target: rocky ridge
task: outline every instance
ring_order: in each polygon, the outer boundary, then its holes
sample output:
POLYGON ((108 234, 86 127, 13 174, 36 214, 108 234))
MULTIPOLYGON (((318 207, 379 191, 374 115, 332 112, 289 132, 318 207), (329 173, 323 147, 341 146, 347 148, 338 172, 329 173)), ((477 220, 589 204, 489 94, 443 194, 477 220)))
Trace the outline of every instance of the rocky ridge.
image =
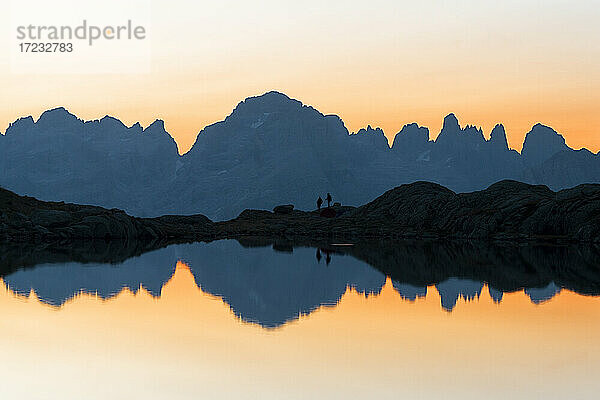
POLYGON ((71 204, 43 202, 0 189, 0 241, 13 242, 44 242, 66 240, 96 239, 109 240, 158 240, 167 242, 204 241, 248 236, 325 239, 345 238, 354 240, 380 238, 484 239, 483 240, 600 242, 600 185, 588 184, 555 192, 544 186, 526 184, 514 181, 501 181, 482 191, 458 194, 440 185, 427 182, 419 182, 400 186, 385 193, 373 201, 358 208, 338 205, 324 211, 300 211, 289 205, 276 207, 274 212, 262 210, 245 210, 237 218, 223 222, 214 222, 202 215, 182 216, 169 215, 155 218, 139 218, 130 216, 121 210, 71 204))

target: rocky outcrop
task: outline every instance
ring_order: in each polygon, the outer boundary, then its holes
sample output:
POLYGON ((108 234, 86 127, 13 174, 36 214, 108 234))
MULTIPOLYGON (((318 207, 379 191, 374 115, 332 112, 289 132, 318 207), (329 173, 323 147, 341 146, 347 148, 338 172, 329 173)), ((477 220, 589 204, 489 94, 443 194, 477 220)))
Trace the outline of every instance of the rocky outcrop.
POLYGON ((546 186, 530 185, 514 181, 501 181, 482 191, 458 194, 438 184, 423 182, 403 185, 387 192, 373 201, 359 208, 339 205, 309 212, 297 210, 291 205, 277 206, 273 212, 261 210, 245 210, 237 218, 224 222, 213 222, 203 215, 185 216, 165 216, 154 218, 134 218, 120 210, 70 204, 42 202, 32 198, 19 196, 5 190, 0 190, 0 241, 43 241, 67 239, 138 239, 176 242, 189 241, 200 241, 247 236, 324 239, 347 238, 362 240, 369 238, 414 238, 557 241, 600 242, 600 185, 582 185, 555 193, 546 186))
POLYGON ((284 216, 262 211, 246 210, 237 219, 217 224, 218 235, 233 237, 242 235, 325 238, 345 237, 354 239, 375 238, 433 238, 501 240, 524 241, 528 240, 600 242, 600 185, 581 185, 574 188, 555 192, 544 186, 530 185, 514 181, 502 181, 480 192, 457 194, 442 186, 433 183, 419 182, 401 186, 387 192, 372 202, 355 209, 351 207, 336 207, 336 218, 325 218, 317 212, 296 211, 284 216))
POLYGON ((276 206, 273 211, 274 211, 275 214, 290 214, 294 209, 294 205, 290 205, 284 205, 276 206))
POLYGON ((402 186, 389 191, 374 201, 358 209, 351 217, 359 221, 368 221, 368 225, 381 227, 381 229, 390 232, 397 231, 404 235, 418 235, 429 234, 441 237, 489 239, 570 239, 580 241, 600 241, 600 185, 581 185, 571 189, 554 192, 545 186, 526 184, 514 181, 501 181, 482 191, 457 194, 439 185, 423 182, 402 186))
POLYGON ((214 236, 214 224, 203 215, 187 216, 165 216, 147 219, 131 217, 121 210, 115 209, 109 210, 99 207, 60 203, 42 202, 30 197, 23 197, 0 188, 0 242, 48 242, 60 240, 96 239, 117 240, 202 240, 214 236))

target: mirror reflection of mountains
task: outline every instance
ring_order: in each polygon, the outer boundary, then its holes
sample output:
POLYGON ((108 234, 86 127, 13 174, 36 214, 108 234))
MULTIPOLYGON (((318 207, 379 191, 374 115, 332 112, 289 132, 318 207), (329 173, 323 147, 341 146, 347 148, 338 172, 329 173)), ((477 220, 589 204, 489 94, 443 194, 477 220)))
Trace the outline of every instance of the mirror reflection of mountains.
POLYGON ((435 286, 444 309, 451 311, 460 298, 468 301, 479 297, 487 284, 490 295, 496 302, 501 302, 504 293, 523 290, 535 304, 550 299, 564 288, 588 295, 600 295, 600 257, 596 250, 589 248, 532 246, 508 248, 456 245, 396 243, 360 244, 351 247, 323 248, 317 250, 312 247, 283 247, 284 251, 276 251, 269 247, 244 247, 237 240, 171 246, 130 258, 118 264, 76 263, 39 264, 30 268, 16 270, 3 277, 5 285, 16 294, 27 296, 33 289, 40 301, 57 307, 81 293, 95 294, 104 299, 117 295, 126 287, 135 293, 142 287, 156 298, 174 273, 178 259, 188 265, 198 287, 204 292, 222 298, 242 320, 270 328, 277 327, 324 306, 335 306, 349 287, 366 296, 380 293, 388 276, 392 279, 393 287, 404 299, 412 301, 427 294, 428 287, 435 286))

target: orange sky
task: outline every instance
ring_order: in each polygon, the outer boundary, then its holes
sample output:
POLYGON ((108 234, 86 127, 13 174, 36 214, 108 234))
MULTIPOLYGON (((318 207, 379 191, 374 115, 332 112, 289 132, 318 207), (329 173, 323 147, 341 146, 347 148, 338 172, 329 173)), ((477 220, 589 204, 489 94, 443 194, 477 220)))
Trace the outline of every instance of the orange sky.
MULTIPOLYGON (((525 133, 538 121, 551 126, 564 135, 570 147, 600 151, 600 43, 600 8, 595 1, 573 2, 554 0, 543 2, 533 0, 494 2, 469 1, 406 1, 374 0, 368 3, 350 0, 292 2, 267 0, 258 4, 231 0, 219 2, 151 1, 152 21, 147 30, 152 51, 149 72, 122 74, 70 74, 14 73, 7 57, 0 60, 0 131, 18 117, 31 114, 37 117, 45 109, 62 105, 84 119, 95 119, 110 113, 129 124, 139 121, 145 126, 160 117, 183 151, 189 149, 200 129, 227 116, 241 99, 273 90, 281 91, 326 113, 339 114, 351 132, 369 124, 382 127, 390 139, 405 123, 416 122, 429 127, 433 138, 439 133, 444 115, 454 111, 461 123, 483 126, 486 136, 497 122, 505 123, 510 146, 520 150, 525 133)), ((11 52, 12 46, 4 37, 0 37, 0 51, 11 52)), ((0 23, 8 23, 8 15, 1 15, 0 23)))
POLYGON ((488 399, 523 398, 592 398, 600 387, 597 378, 600 367, 600 309, 597 298, 586 297, 564 291, 547 303, 534 306, 523 293, 506 294, 501 304, 493 303, 485 287, 480 299, 468 303, 460 299, 452 314, 442 310, 438 293, 431 287, 426 298, 411 302, 402 300, 388 282, 380 295, 366 298, 352 290, 347 292, 336 307, 324 308, 276 330, 265 330, 253 324, 241 323, 221 300, 200 291, 187 267, 180 263, 173 278, 164 288, 158 300, 142 290, 136 296, 127 291, 106 302, 85 294, 58 308, 40 304, 35 297, 17 297, 6 289, 0 290, 1 338, 5 346, 0 371, 5 379, 0 392, 6 399, 27 393, 46 393, 52 398, 75 398, 84 393, 90 399, 142 397, 148 399, 213 397, 226 398, 308 398, 317 395, 336 399, 363 397, 397 398, 400 394, 408 398, 488 399))

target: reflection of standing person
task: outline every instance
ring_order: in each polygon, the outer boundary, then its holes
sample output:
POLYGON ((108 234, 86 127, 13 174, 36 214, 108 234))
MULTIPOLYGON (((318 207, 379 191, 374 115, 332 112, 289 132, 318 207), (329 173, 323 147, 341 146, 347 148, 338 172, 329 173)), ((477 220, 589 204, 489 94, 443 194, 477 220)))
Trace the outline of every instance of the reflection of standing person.
POLYGON ((331 261, 331 256, 329 252, 327 252, 326 255, 326 265, 329 265, 331 261))
POLYGON ((317 206, 320 211, 320 209, 323 203, 323 201, 321 197, 319 197, 317 201, 317 206))
POLYGON ((328 203, 328 207, 332 206, 331 205, 332 197, 330 193, 327 193, 327 195, 326 199, 328 203))
POLYGON ((316 254, 317 262, 318 260, 319 264, 322 257, 320 250, 321 249, 317 249, 316 254))

